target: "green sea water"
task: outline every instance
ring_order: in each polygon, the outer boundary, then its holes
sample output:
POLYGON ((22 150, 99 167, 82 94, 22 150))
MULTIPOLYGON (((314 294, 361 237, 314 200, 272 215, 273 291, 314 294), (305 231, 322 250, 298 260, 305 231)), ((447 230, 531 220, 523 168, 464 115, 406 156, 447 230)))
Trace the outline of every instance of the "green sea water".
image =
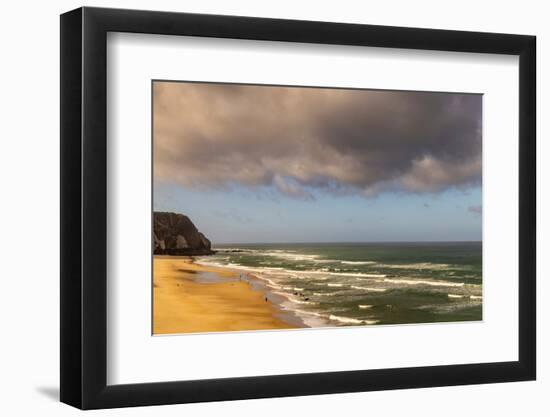
POLYGON ((293 313, 309 326, 335 326, 473 321, 482 320, 482 242, 449 242, 423 243, 366 243, 218 245, 216 255, 197 259, 199 263, 229 267, 241 270, 244 278, 250 273, 261 280, 267 296, 282 309, 293 313))

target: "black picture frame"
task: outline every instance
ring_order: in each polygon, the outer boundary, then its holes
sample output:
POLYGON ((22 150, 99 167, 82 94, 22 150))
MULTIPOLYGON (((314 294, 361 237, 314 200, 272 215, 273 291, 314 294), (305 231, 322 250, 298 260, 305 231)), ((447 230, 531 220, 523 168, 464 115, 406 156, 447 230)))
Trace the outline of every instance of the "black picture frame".
POLYGON ((89 409, 290 396, 534 380, 536 375, 536 40, 533 36, 303 21, 211 15, 95 8, 83 7, 61 15, 61 310, 61 401, 82 409, 89 409), (328 44, 517 55, 519 61, 519 361, 385 369, 264 376, 120 385, 107 385, 107 287, 106 283, 107 207, 107 180, 106 41, 108 32, 120 32, 328 44))

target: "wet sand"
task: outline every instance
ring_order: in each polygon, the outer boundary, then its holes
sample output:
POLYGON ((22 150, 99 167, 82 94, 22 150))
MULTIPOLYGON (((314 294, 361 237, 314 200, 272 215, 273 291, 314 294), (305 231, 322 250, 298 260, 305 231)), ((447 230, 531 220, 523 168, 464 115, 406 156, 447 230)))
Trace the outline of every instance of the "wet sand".
POLYGON ((195 264, 190 257, 155 256, 153 260, 154 264, 153 295, 153 334, 160 334, 258 330, 298 328, 300 326, 290 320, 285 320, 284 315, 276 305, 266 300, 263 292, 256 290, 248 282, 240 280, 238 271, 195 264))

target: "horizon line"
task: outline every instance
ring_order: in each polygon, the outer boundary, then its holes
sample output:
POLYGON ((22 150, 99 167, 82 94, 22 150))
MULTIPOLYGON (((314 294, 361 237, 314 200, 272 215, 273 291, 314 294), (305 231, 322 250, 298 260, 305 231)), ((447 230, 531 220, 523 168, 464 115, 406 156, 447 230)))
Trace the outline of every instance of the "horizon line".
POLYGON ((354 244, 369 243, 367 244, 376 243, 482 243, 482 240, 446 240, 422 241, 414 240, 392 241, 386 241, 316 241, 318 242, 310 241, 282 242, 283 241, 271 242, 221 242, 211 243, 213 248, 215 244, 220 245, 262 245, 289 244, 354 244))

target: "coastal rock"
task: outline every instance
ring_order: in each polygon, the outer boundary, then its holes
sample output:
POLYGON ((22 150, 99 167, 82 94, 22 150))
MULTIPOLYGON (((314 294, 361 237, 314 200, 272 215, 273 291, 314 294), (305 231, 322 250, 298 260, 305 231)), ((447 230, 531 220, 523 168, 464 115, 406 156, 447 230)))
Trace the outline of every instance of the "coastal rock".
POLYGON ((209 255, 215 253, 211 248, 211 242, 205 235, 201 233, 187 216, 178 213, 164 212, 153 212, 153 230, 154 254, 175 255, 209 255))
POLYGON ((205 247, 211 248, 211 244, 210 240, 206 238, 206 237, 203 233, 199 232, 199 235, 202 245, 205 247))

